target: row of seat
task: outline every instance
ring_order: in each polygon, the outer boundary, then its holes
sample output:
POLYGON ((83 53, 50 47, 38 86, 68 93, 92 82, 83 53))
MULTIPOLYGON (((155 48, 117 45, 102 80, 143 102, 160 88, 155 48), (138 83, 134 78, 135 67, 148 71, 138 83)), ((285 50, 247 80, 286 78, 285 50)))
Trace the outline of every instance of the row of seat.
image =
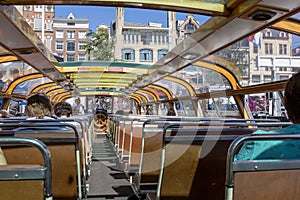
MULTIPOLYGON (((92 135, 92 122, 88 116, 81 116, 80 120, 78 119, 70 119, 58 120, 33 120, 15 119, 1 120, 0 128, 2 129, 1 134, 2 138, 11 137, 11 138, 20 137, 35 138, 43 142, 49 150, 51 157, 51 161, 52 165, 51 170, 51 179, 52 191, 54 199, 81 199, 87 195, 86 181, 88 177, 87 169, 90 162, 87 157, 90 156, 92 135)), ((13 147, 9 146, 3 146, 2 148, 7 160, 8 166, 13 165, 42 165, 43 161, 43 158, 35 148, 24 146, 13 147)), ((16 188, 22 188, 19 184, 16 188)), ((19 199, 25 199, 21 195, 19 199)))
POLYGON ((109 124, 110 137, 115 146, 118 155, 121 162, 125 163, 125 170, 132 178, 138 194, 148 194, 148 197, 152 196, 158 199, 199 199, 199 195, 201 194, 202 199, 225 199, 225 193, 226 167, 226 162, 227 152, 230 145, 235 139, 242 135, 247 135, 259 128, 275 129, 290 125, 290 123, 280 123, 276 120, 258 120, 202 118, 190 118, 147 116, 111 116, 109 124))
POLYGON ((0 181, 1 199, 22 199, 45 200, 43 199, 49 200, 53 199, 52 186, 52 175, 51 158, 50 151, 44 143, 39 140, 31 138, 17 137, 0 137, 0 144, 2 147, 8 147, 13 148, 20 147, 24 148, 25 147, 29 148, 34 149, 35 153, 42 158, 42 162, 38 164, 28 164, 24 163, 20 164, 12 164, 8 161, 9 165, 0 165, 0 181))

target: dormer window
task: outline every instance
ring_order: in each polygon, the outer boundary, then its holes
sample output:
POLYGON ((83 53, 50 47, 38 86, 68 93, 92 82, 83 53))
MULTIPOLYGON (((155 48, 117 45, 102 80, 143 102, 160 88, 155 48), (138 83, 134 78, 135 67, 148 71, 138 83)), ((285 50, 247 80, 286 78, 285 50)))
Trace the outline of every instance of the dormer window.
POLYGON ((279 37, 287 37, 287 33, 285 32, 280 32, 279 35, 279 37))
POLYGON ((196 29, 195 25, 190 23, 186 25, 185 28, 186 31, 195 31, 196 29))
POLYGON ((266 37, 272 37, 272 32, 270 31, 268 31, 265 33, 266 37))

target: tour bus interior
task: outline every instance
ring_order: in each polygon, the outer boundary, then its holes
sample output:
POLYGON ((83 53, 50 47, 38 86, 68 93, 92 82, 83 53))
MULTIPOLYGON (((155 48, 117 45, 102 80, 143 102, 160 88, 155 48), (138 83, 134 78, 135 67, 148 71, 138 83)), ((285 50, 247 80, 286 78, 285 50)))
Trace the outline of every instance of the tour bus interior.
MULTIPOLYGON (((73 96, 93 96, 98 95, 133 99, 138 104, 144 104, 157 101, 163 102, 165 98, 181 100, 185 105, 183 113, 180 105, 178 114, 196 116, 201 114, 205 116, 206 109, 212 107, 208 104, 196 107, 191 102, 190 96, 195 96, 201 99, 210 94, 212 101, 220 96, 227 97, 230 90, 236 102, 236 95, 239 91, 250 90, 255 87, 244 81, 248 71, 244 64, 245 60, 237 60, 232 64, 233 57, 228 58, 226 49, 242 44, 244 40, 254 37, 258 31, 265 35, 271 29, 282 31, 289 31, 289 34, 298 34, 299 21, 297 19, 298 6, 296 2, 290 1, 273 6, 272 1, 254 2, 249 1, 245 2, 233 1, 220 2, 200 1, 196 8, 192 1, 188 1, 183 7, 180 3, 170 3, 165 5, 163 1, 160 6, 142 1, 139 6, 129 2, 125 3, 112 1, 105 3, 101 1, 85 1, 85 5, 109 5, 148 8, 177 10, 212 16, 200 28, 175 47, 154 65, 112 62, 88 63, 70 63, 58 62, 50 52, 24 23, 17 10, 10 6, 12 4, 19 5, 27 2, 19 1, 1 1, 1 24, 7 28, 2 30, 1 47, 1 64, 4 72, 3 80, 15 79, 14 68, 18 69, 20 79, 16 80, 10 87, 4 85, 1 92, 14 98, 23 99, 28 93, 45 90, 54 101, 62 101, 73 96), (164 93, 163 89, 175 84, 174 89, 164 96, 153 95, 154 86, 159 84, 160 90, 156 89, 159 93, 164 93), (42 81, 46 88, 34 88, 35 85, 39 85, 42 81), (94 81, 83 83, 87 77, 93 77, 94 81), (22 90, 22 86, 30 85, 25 94, 22 90), (196 71, 196 77, 191 77, 189 71, 196 71), (116 82, 112 85, 111 76, 115 77, 116 82), (127 82, 120 85, 120 78, 127 82), (12 42, 9 38, 18 38, 12 42), (101 79, 101 84, 94 84, 101 79), (94 70, 93 75, 87 71, 94 70), (194 111, 200 108, 205 111, 194 111), (184 79, 186 83, 182 83, 180 79, 184 79)), ((266 83, 273 81, 282 80, 290 76, 277 77, 275 73, 268 81, 258 83, 266 83)), ((68 4, 80 4, 80 1, 60 1, 51 3, 68 4)), ((247 43, 258 49, 258 43, 254 41, 247 43)), ((238 103, 229 101, 237 107, 241 113, 242 108, 238 103)), ((268 63, 268 58, 260 58, 262 62, 268 63)), ((36 4, 50 3, 45 1, 36 1, 36 4)), ((221 109, 228 110, 228 106, 223 105, 221 109)), ((268 93, 273 91, 264 91, 268 93)))
MULTIPOLYGON (((38 148, 43 155, 36 156, 34 150, 21 147, 16 153, 9 147, 3 148, 10 162, 16 158, 27 163, 38 157, 43 166, 18 169, 25 173, 10 173, 10 179, 15 181, 31 178, 36 175, 44 183, 30 189, 40 189, 41 199, 52 199, 51 178, 53 182, 53 197, 58 199, 107 198, 119 197, 106 195, 105 191, 92 197, 93 188, 87 182, 93 180, 101 190, 106 189, 105 178, 115 176, 115 182, 125 176, 126 182, 126 197, 135 192, 141 200, 144 194, 155 193, 151 199, 175 199, 181 195, 193 200, 199 199, 199 195, 205 199, 228 200, 237 199, 244 194, 251 199, 263 199, 251 195, 264 194, 265 190, 256 187, 259 192, 248 194, 248 180, 266 177, 259 174, 280 178, 277 191, 268 180, 259 186, 267 188, 268 194, 284 191, 282 199, 289 194, 293 200, 300 195, 298 189, 288 192, 284 192, 289 189, 299 188, 299 159, 287 164, 282 161, 268 162, 252 162, 234 161, 233 156, 240 147, 242 142, 258 139, 284 140, 299 139, 298 134, 278 136, 252 136, 248 135, 259 129, 271 130, 285 127, 290 125, 284 106, 284 91, 288 78, 300 69, 300 53, 295 51, 295 56, 282 55, 277 58, 259 55, 261 51, 270 53, 271 49, 268 44, 261 45, 259 38, 269 39, 273 34, 286 40, 294 39, 299 41, 300 31, 300 0, 216 0, 184 0, 180 1, 146 0, 129 1, 102 0, 0 0, 0 86, 1 108, 8 110, 12 118, 1 121, 0 127, 4 135, 17 136, 16 140, 0 138, 0 146, 5 143, 25 143, 18 137, 35 136, 47 145, 32 139, 25 142, 29 146, 38 148), (105 6, 161 10, 206 15, 207 19, 198 29, 176 45, 171 42, 169 51, 155 63, 139 62, 91 60, 83 62, 63 62, 47 48, 26 21, 15 6, 27 5, 56 5, 105 6), (53 104, 66 101, 72 104, 78 99, 84 106, 84 112, 69 119, 46 120, 24 123, 27 97, 34 93, 45 93, 53 104), (92 164, 102 161, 101 155, 110 152, 104 163, 110 166, 97 173, 91 174, 92 164), (236 174, 246 172, 245 176, 238 180, 236 174), (52 125, 56 128, 49 133, 47 128, 52 125), (155 149, 155 154, 148 154, 148 149, 155 149), (215 143, 214 147, 203 148, 208 144, 215 143), (252 63, 258 63, 258 67, 250 68, 252 63), (242 189, 235 187, 240 180, 242 189), (25 150, 28 154, 24 157, 20 156, 25 150), (285 177, 296 181, 291 183, 285 177), (27 132, 21 129, 32 128, 27 132), (205 135, 211 130, 212 135, 205 135), (248 57, 249 51, 254 54, 248 57), (66 184, 60 183, 62 178, 66 184), (153 171, 147 171, 148 166, 153 171), (174 173, 178 179, 174 180, 174 173), (254 73, 250 76, 251 69, 254 73)), ((0 166, 0 185, 8 177, 2 175, 8 171, 0 166)), ((287 49, 282 46, 277 50, 283 54, 287 49)), ((253 187, 257 186, 256 179, 251 181, 253 187)))

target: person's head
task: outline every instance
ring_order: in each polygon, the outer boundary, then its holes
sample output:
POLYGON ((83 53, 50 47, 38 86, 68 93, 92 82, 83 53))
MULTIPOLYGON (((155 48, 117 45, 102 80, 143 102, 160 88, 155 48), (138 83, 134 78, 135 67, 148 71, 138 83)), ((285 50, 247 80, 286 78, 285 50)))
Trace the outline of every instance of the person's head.
POLYGON ((5 110, 0 110, 0 118, 9 118, 9 113, 5 110))
POLYGON ((46 116, 51 116, 52 114, 52 105, 48 97, 44 94, 40 93, 36 93, 27 98, 27 107, 26 105, 27 110, 29 113, 29 115, 34 116, 39 119, 41 119, 45 117, 46 116))
POLYGON ((107 112, 104 110, 99 109, 101 110, 96 110, 95 116, 95 120, 98 121, 103 121, 107 120, 108 116, 107 112))
POLYGON ((54 105, 54 113, 57 117, 61 118, 62 117, 71 117, 72 113, 72 107, 69 103, 65 102, 59 102, 54 105))
POLYGON ((81 101, 80 98, 76 98, 75 101, 76 104, 80 104, 81 101))
POLYGON ((167 116, 176 116, 176 112, 175 112, 174 108, 170 108, 167 113, 167 116))
POLYGON ((19 70, 18 69, 15 69, 12 71, 12 75, 14 79, 18 78, 20 75, 19 74, 19 70))
POLYGON ((286 85, 285 92, 284 104, 288 114, 289 119, 294 123, 300 123, 300 72, 294 74, 293 75, 288 81, 286 85))
POLYGON ((124 115, 124 111, 122 110, 117 110, 115 114, 116 115, 124 115))

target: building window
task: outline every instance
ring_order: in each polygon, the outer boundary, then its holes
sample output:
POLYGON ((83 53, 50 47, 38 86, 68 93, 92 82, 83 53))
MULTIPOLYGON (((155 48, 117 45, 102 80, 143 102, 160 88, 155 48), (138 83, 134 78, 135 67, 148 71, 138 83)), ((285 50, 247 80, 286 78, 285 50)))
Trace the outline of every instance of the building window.
POLYGON ((42 10, 43 6, 41 5, 35 5, 34 8, 34 12, 42 12, 42 10))
POLYGON ((131 35, 131 32, 129 30, 127 33, 128 38, 128 42, 132 41, 131 40, 131 36, 130 38, 131 35))
POLYGON ((160 50, 158 50, 158 60, 159 60, 164 56, 167 54, 168 50, 162 49, 160 50))
POLYGON ((286 76, 279 76, 279 79, 282 80, 286 80, 290 77, 286 76))
POLYGON ((154 34, 154 42, 156 45, 157 41, 157 32, 152 33, 154 34))
POLYGON ((79 39, 85 39, 86 37, 86 31, 79 31, 79 36, 78 34, 79 39))
POLYGON ((34 18, 34 30, 41 30, 42 28, 42 18, 34 18))
POLYGON ((279 71, 287 71, 287 67, 279 67, 279 71))
POLYGON ((152 33, 151 32, 147 32, 146 35, 146 44, 150 44, 151 41, 152 43, 152 33))
POLYGON ((195 31, 196 29, 195 25, 190 23, 186 25, 184 29, 184 30, 189 31, 195 31))
POLYGON ((139 40, 139 32, 136 32, 136 41, 138 44, 139 40))
POLYGON ((86 55, 84 54, 79 54, 79 61, 86 61, 86 55))
POLYGON ((127 31, 123 31, 123 39, 125 43, 127 39, 127 37, 126 39, 127 31))
POLYGON ((67 54, 67 61, 75 61, 75 54, 67 54))
POLYGON ((287 45, 285 44, 279 44, 279 54, 282 55, 287 55, 287 45))
POLYGON ((46 12, 52 12, 53 10, 53 6, 51 5, 47 5, 46 8, 46 12))
POLYGON ((166 42, 168 45, 169 41, 169 36, 167 32, 166 34, 166 42))
POLYGON ((184 39, 185 39, 191 35, 191 33, 185 33, 184 35, 184 39))
POLYGON ((51 49, 51 39, 52 38, 48 37, 44 40, 46 40, 46 47, 49 49, 51 49))
POLYGON ((61 41, 57 41, 56 44, 56 50, 63 50, 63 42, 61 41))
POLYGON ((70 26, 75 26, 75 22, 68 22, 67 25, 70 26))
POLYGON ((161 43, 161 32, 157 32, 158 43, 161 43))
POLYGON ((260 75, 252 75, 252 82, 255 83, 260 83, 260 75))
POLYGON ((283 53, 283 44, 279 44, 279 54, 282 55, 283 53))
POLYGON ((165 41, 165 34, 166 33, 162 32, 162 42, 164 45, 165 41))
POLYGON ((268 31, 265 33, 266 37, 272 37, 272 35, 271 31, 268 31))
POLYGON ((135 60, 135 51, 132 49, 123 49, 122 52, 122 60, 125 60, 130 61, 128 60, 132 61, 135 60))
POLYGON ((287 55, 287 45, 285 43, 283 46, 283 54, 286 55, 287 55))
POLYGON ((149 45, 150 43, 151 41, 152 43, 152 33, 150 32, 145 32, 141 34, 141 41, 142 41, 144 45, 149 45))
POLYGON ((279 35, 279 37, 287 37, 287 33, 285 32, 280 32, 279 35))
POLYGON ((151 61, 153 60, 153 56, 151 55, 153 55, 152 50, 148 49, 144 49, 140 50, 140 61, 151 61))
POLYGON ((51 21, 47 21, 46 24, 46 28, 47 30, 51 30, 51 21))
POLYGON ((265 54, 269 55, 273 54, 273 44, 271 43, 265 43, 265 54))
POLYGON ((64 34, 63 30, 57 30, 56 33, 56 38, 64 38, 64 34))
POLYGON ((257 64, 257 59, 255 58, 254 57, 253 62, 255 65, 254 64, 253 70, 258 71, 259 69, 258 62, 257 64))
POLYGON ((32 6, 30 5, 25 5, 24 7, 24 11, 32 11, 32 6))
POLYGON ((253 45, 253 53, 258 53, 258 45, 254 44, 253 45))
POLYGON ((70 39, 75 39, 75 31, 67 31, 67 38, 70 39))
POLYGON ((67 51, 75 51, 75 42, 67 42, 67 51))
POLYGON ((264 83, 269 82, 273 81, 272 80, 271 76, 269 75, 264 75, 264 83))
POLYGON ((86 42, 84 42, 80 41, 78 44, 78 49, 81 50, 85 50, 86 42))
POLYGON ((136 42, 135 41, 135 32, 133 30, 132 35, 132 43, 136 42))

